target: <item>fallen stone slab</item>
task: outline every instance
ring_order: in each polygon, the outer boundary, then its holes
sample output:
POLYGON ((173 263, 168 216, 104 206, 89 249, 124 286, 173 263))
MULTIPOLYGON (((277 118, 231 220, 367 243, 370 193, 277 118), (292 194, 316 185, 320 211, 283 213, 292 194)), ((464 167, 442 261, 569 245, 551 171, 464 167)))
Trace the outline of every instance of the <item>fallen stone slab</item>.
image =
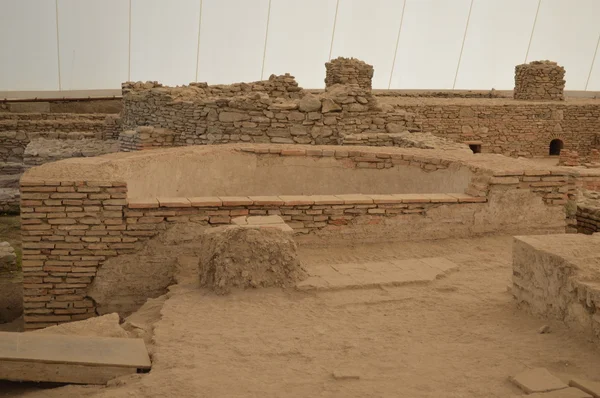
POLYGON ((105 384, 113 378, 136 373, 140 370, 148 370, 152 366, 143 340, 127 338, 106 338, 28 333, 22 333, 0 332, 0 379, 16 381, 50 382, 84 384, 105 384))
POLYGON ((565 389, 569 387, 569 386, 553 375, 545 368, 532 368, 524 371, 508 379, 528 394, 534 393, 547 392, 565 389))
POLYGON ((583 379, 571 379, 569 383, 570 387, 575 387, 586 392, 595 398, 600 398, 600 382, 596 381, 591 381, 583 379))
MULTIPOLYGON (((544 393, 536 393, 525 396, 531 398, 592 398, 592 396, 581 390, 577 388, 570 387, 568 388, 562 389, 544 393)), ((524 397, 523 395, 519 397, 524 397)))

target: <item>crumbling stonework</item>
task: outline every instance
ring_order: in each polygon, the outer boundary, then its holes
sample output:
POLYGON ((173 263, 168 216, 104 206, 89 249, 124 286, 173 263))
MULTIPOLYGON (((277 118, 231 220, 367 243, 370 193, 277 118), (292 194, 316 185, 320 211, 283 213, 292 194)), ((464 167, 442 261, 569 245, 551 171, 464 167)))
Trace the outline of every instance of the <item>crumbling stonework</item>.
POLYGON ((580 234, 560 235, 520 236, 515 238, 513 246, 513 285, 512 292, 520 306, 537 316, 563 321, 570 327, 588 335, 596 344, 600 344, 600 291, 598 284, 600 274, 597 263, 600 258, 600 235, 588 236, 580 234))
MULTIPOLYGON (((139 126, 149 126, 166 129, 175 133, 174 146, 231 143, 231 142, 336 145, 344 144, 344 136, 367 133, 372 134, 386 134, 420 130, 411 113, 387 107, 384 111, 370 92, 355 85, 331 85, 323 94, 316 95, 295 91, 300 97, 271 96, 272 91, 239 91, 236 96, 207 96, 207 89, 214 94, 212 85, 204 89, 195 86, 168 88, 133 89, 124 94, 123 125, 124 130, 132 130, 139 126)), ((263 81, 245 85, 250 89, 255 86, 264 87, 263 81)), ((273 82, 282 77, 275 77, 273 82)))
POLYGON ((30 141, 25 150, 24 157, 24 167, 28 168, 41 165, 46 163, 74 157, 90 157, 99 156, 104 154, 118 152, 120 147, 119 142, 115 140, 82 139, 76 141, 38 138, 30 141))
POLYGON ((209 85, 205 82, 195 83, 190 83, 189 86, 173 87, 166 87, 157 82, 126 82, 122 84, 122 93, 123 97, 132 92, 157 88, 168 94, 174 99, 187 99, 217 97, 227 98, 250 94, 259 92, 275 98, 299 99, 303 94, 303 90, 298 85, 294 77, 287 73, 283 75, 271 75, 268 80, 246 83, 236 83, 229 85, 209 85))
POLYGON ((580 165, 580 161, 578 152, 573 150, 562 150, 559 156, 559 160, 558 164, 564 166, 578 166, 580 165))
POLYGON ((135 129, 122 132, 119 136, 119 147, 120 151, 125 152, 153 149, 155 149, 162 147, 173 147, 175 139, 176 133, 165 129, 148 126, 142 126, 135 129))
POLYGON ((96 114, 70 114, 52 113, 48 114, 28 113, 0 113, 0 162, 22 162, 25 148, 32 139, 39 138, 72 140, 86 138, 101 139, 111 139, 120 129, 118 118, 114 115, 96 114))
POLYGON ((371 91, 372 85, 372 79, 374 72, 373 66, 354 58, 349 58, 339 57, 326 63, 325 62, 326 70, 325 86, 328 87, 338 84, 346 85, 351 84, 357 85, 363 89, 371 91))
POLYGON ((560 101, 564 100, 565 75, 565 71, 564 67, 560 66, 555 62, 547 61, 534 61, 527 64, 523 64, 515 66, 515 79, 514 98, 521 100, 551 100, 560 101))

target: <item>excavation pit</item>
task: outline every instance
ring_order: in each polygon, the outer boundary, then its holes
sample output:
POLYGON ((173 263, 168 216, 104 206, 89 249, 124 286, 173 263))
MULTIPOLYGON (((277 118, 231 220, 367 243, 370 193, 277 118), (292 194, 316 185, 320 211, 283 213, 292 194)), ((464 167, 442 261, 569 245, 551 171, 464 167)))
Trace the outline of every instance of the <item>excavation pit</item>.
MULTIPOLYGON (((398 241, 468 237, 486 234, 564 233, 567 223, 565 206, 574 187, 568 172, 561 168, 546 167, 525 159, 512 159, 497 155, 452 151, 403 148, 316 146, 262 144, 232 145, 186 147, 63 160, 27 170, 21 182, 24 277, 32 282, 24 285, 24 303, 44 303, 25 306, 25 326, 31 329, 95 316, 99 307, 109 308, 111 303, 99 303, 87 296, 90 285, 100 283, 102 266, 107 262, 118 269, 119 257, 138 253, 175 225, 189 224, 204 228, 233 224, 238 217, 278 215, 292 229, 296 238, 317 244, 321 239, 363 242, 398 241), (41 277, 49 276, 53 282, 45 282, 41 277)), ((138 278, 149 273, 122 271, 110 284, 126 284, 129 275, 138 278)), ((172 279, 166 272, 165 283, 172 279)))

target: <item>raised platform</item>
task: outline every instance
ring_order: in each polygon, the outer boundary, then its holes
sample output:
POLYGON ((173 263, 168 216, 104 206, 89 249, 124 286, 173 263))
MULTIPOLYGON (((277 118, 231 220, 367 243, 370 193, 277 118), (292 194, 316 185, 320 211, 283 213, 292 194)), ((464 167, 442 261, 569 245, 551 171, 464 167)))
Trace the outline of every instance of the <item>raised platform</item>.
POLYGON ((143 339, 107 338, 102 338, 26 333, 16 333, 0 332, 0 379, 15 381, 51 382, 83 384, 104 384, 113 378, 149 369, 151 364, 143 339))
POLYGON ((415 283, 428 283, 458 269, 458 265, 445 258, 439 257, 401 260, 383 262, 351 263, 306 267, 309 277, 296 285, 299 290, 329 290, 391 286, 397 286, 415 283))
POLYGON ((569 326, 590 336, 600 346, 600 235, 566 234, 553 235, 519 236, 515 237, 513 248, 513 286, 512 291, 519 305, 537 316, 562 320, 569 326))

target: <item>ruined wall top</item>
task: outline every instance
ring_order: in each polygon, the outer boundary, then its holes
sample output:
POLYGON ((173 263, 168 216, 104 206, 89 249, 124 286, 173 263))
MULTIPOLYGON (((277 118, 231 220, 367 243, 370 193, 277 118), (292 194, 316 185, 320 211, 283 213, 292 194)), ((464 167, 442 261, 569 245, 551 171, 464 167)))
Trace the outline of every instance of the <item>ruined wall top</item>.
POLYGON ((565 75, 565 71, 564 67, 560 66, 555 62, 545 60, 543 61, 534 61, 527 64, 523 64, 515 66, 515 79, 514 98, 524 100, 555 100, 559 101, 564 100, 565 75))
POLYGON ((372 79, 374 72, 373 66, 354 58, 347 58, 339 57, 324 64, 326 67, 326 74, 325 83, 327 87, 337 84, 356 84, 364 89, 371 90, 372 86, 372 79))
POLYGON ((209 85, 204 82, 194 82, 187 85, 172 87, 167 87, 157 82, 128 82, 122 83, 122 95, 124 96, 133 92, 146 92, 150 90, 162 95, 170 95, 173 99, 188 100, 199 98, 233 97, 258 92, 262 92, 267 94, 271 97, 294 99, 300 98, 303 94, 303 89, 299 86, 294 77, 287 73, 284 75, 271 75, 268 80, 245 83, 236 83, 229 85, 209 85))

